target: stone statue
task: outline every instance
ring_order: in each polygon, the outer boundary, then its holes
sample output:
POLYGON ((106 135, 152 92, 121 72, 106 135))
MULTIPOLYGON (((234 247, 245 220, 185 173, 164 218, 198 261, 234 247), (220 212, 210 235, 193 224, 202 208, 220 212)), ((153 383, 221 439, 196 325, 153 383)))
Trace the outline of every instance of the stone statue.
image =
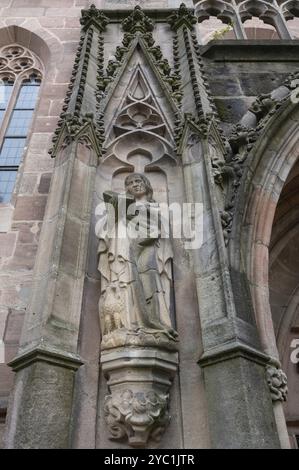
POLYGON ((102 335, 102 349, 125 345, 166 346, 177 341, 177 334, 172 327, 170 316, 170 290, 172 279, 171 261, 172 255, 170 240, 161 236, 161 228, 162 218, 159 204, 153 198, 153 190, 150 182, 143 174, 132 173, 125 180, 125 193, 121 194, 110 191, 105 192, 103 196, 108 210, 97 226, 96 233, 99 239, 99 259, 98 268, 101 274, 101 292, 99 307, 102 335))

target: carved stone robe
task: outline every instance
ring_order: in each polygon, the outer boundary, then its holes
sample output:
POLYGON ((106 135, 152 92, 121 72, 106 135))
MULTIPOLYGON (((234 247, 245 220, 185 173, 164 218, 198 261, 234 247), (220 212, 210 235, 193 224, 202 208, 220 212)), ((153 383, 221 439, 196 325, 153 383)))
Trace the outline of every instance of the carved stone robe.
MULTIPOLYGON (((126 229, 128 225, 128 217, 122 218, 116 222, 113 231, 107 233, 108 215, 105 215, 97 226, 96 233, 99 239, 99 244, 98 248, 99 258, 98 268, 101 274, 101 295, 99 305, 103 335, 111 332, 116 329, 123 328, 134 330, 142 329, 153 333, 163 331, 173 335, 170 317, 170 289, 172 277, 171 260, 173 255, 170 240, 159 235, 155 238, 144 238, 144 232, 140 230, 133 238, 126 229), (120 238, 120 234, 126 235, 120 238)), ((152 202, 139 203, 139 209, 155 211, 160 215, 159 204, 152 202)), ((148 221, 143 219, 142 223, 147 225, 148 221)), ((142 228, 150 231, 149 226, 142 228)))

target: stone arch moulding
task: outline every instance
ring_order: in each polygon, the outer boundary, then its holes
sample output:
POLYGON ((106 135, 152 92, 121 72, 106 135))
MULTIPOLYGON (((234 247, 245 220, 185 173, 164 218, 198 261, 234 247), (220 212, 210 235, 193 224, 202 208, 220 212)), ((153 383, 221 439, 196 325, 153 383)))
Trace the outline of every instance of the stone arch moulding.
POLYGON ((275 338, 270 340, 269 334, 266 330, 267 325, 263 323, 265 319, 265 308, 271 308, 267 303, 267 272, 263 268, 260 273, 257 264, 261 259, 268 264, 268 248, 271 234, 273 218, 280 193, 289 173, 299 156, 298 147, 299 136, 298 129, 299 109, 298 105, 290 103, 277 115, 273 117, 266 127, 262 137, 257 142, 247 159, 247 163, 243 178, 243 183, 240 189, 232 231, 232 238, 230 248, 230 256, 232 265, 237 269, 244 270, 251 287, 254 306, 262 343, 264 350, 271 356, 277 357, 277 351, 275 343, 275 338), (236 249, 238 244, 241 248, 240 253, 236 249), (259 287, 263 287, 263 292, 259 291, 259 287))
POLYGON ((15 43, 27 48, 37 55, 44 65, 46 70, 50 67, 50 64, 54 57, 56 62, 62 52, 62 47, 58 40, 42 27, 35 30, 28 29, 17 25, 11 25, 0 29, 0 43, 1 47, 7 45, 15 43))
MULTIPOLYGON (((232 230, 232 238, 229 253, 232 267, 240 273, 244 273, 249 283, 256 321, 263 350, 269 356, 270 364, 269 368, 282 374, 280 360, 277 347, 269 299, 268 270, 269 258, 269 246, 274 216, 281 191, 289 173, 299 157, 299 151, 298 147, 299 137, 298 127, 299 113, 299 106, 287 100, 279 113, 275 113, 264 129, 263 136, 259 138, 251 152, 247 157, 246 168, 243 175, 232 230)), ((281 401, 273 401, 274 412, 282 446, 289 447, 289 443, 284 415, 281 401)))

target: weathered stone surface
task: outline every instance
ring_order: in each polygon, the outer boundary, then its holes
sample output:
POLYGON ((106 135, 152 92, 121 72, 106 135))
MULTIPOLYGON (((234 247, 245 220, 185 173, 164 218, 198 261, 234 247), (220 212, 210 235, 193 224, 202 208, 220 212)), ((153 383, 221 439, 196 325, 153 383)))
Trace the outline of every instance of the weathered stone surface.
POLYGON ((20 196, 17 201, 17 202, 14 214, 14 221, 21 220, 43 220, 44 213, 46 202, 46 196, 20 196))
POLYGON ((48 174, 42 174, 40 180, 38 188, 38 192, 42 194, 48 193, 49 191, 51 179, 51 173, 46 173, 48 174))
POLYGON ((220 116, 223 121, 228 121, 232 123, 235 123, 239 121, 248 109, 249 105, 253 100, 253 98, 248 102, 245 97, 243 99, 237 98, 225 98, 225 99, 216 97, 215 102, 218 112, 220 116))
POLYGON ((12 421, 12 427, 17 426, 17 433, 12 437, 8 436, 6 445, 10 448, 40 448, 44 449, 53 448, 69 448, 69 442, 70 413, 72 405, 72 397, 73 389, 74 371, 65 369, 59 366, 50 365, 45 362, 38 362, 22 370, 16 384, 16 392, 20 393, 27 390, 29 394, 26 403, 18 401, 16 397, 15 407, 10 418, 12 421))
POLYGON ((94 432, 97 420, 97 406, 99 379, 100 329, 98 314, 98 303, 100 287, 99 281, 86 277, 84 285, 84 290, 85 294, 82 306, 82 319, 80 335, 80 354, 85 364, 78 370, 76 377, 76 381, 73 414, 73 423, 72 446, 75 448, 96 448, 96 436, 94 432))
MULTIPOLYGON (((132 159, 135 152, 121 147, 120 151, 114 150, 119 159, 135 164, 136 170, 124 179, 125 198, 118 192, 112 192, 113 180, 110 175, 110 190, 103 191, 103 199, 107 205, 111 202, 120 206, 122 198, 124 204, 134 204, 141 215, 139 223, 144 229, 137 234, 141 242, 136 250, 136 237, 129 234, 119 236, 119 230, 125 228, 130 219, 125 213, 125 225, 122 217, 116 221, 115 215, 108 210, 105 224, 113 225, 116 236, 107 234, 105 225, 101 224, 96 227, 96 234, 99 239, 99 260, 98 269, 101 274, 101 294, 99 304, 99 313, 102 337, 101 348, 101 362, 104 374, 108 380, 109 395, 105 395, 104 413, 106 424, 112 439, 121 440, 126 439, 131 447, 146 447, 151 440, 160 441, 170 419, 168 412, 169 389, 177 368, 178 335, 171 322, 170 295, 172 284, 171 267, 172 249, 169 239, 164 238, 157 232, 158 226, 152 228, 145 213, 151 210, 156 212, 156 224, 161 223, 161 208, 154 200, 154 192, 152 184, 145 174, 137 171, 142 163, 142 157, 132 159), (153 229, 157 233, 151 240, 146 233, 153 229), (162 277, 168 271, 168 277, 162 277)), ((134 104, 139 101, 139 112, 146 112, 146 102, 150 98, 140 99, 135 90, 142 87, 149 90, 141 71, 126 100, 132 100, 134 104)), ((150 145, 146 143, 146 133, 140 129, 135 145, 140 145, 143 140, 145 149, 140 153, 149 153, 154 145, 159 146, 159 140, 153 137, 150 145)), ((163 118, 152 104, 157 123, 163 126, 163 118)), ((119 116, 116 116, 116 126, 120 127, 119 116)), ((104 175, 106 170, 99 167, 100 172, 104 175)), ((127 130, 124 126, 124 144, 127 130)), ((126 113, 123 109, 120 116, 126 113)))
POLYGON ((6 344, 14 343, 18 345, 24 318, 24 311, 20 311, 12 309, 9 314, 6 324, 6 328, 5 333, 4 340, 6 344))
MULTIPOLYGON (((124 97, 137 63, 144 69, 153 96, 166 124, 154 131, 153 102, 145 111, 128 109, 111 146, 101 157, 89 151, 85 138, 94 146, 101 138, 87 129, 75 160, 72 143, 57 155, 50 197, 48 193, 54 162, 47 153, 66 96, 80 37, 80 9, 90 7, 88 0, 1 0, 0 45, 19 43, 36 53, 44 67, 43 84, 15 192, 10 204, 0 206, 0 316, 0 332, 5 338, 2 348, 6 362, 16 354, 23 312, 28 307, 29 329, 24 337, 23 349, 41 340, 74 351, 81 350, 86 363, 78 373, 73 403, 73 371, 40 360, 17 373, 15 400, 9 419, 9 447, 96 447, 127 448, 127 444, 110 442, 101 408, 107 391, 105 378, 99 373, 98 358, 101 339, 98 317, 98 302, 101 290, 93 212, 112 176, 117 191, 125 173, 140 165, 154 185, 156 197, 174 202, 198 202, 204 205, 204 244, 198 252, 184 250, 182 240, 174 240, 173 287, 170 316, 181 338, 179 375, 174 379, 170 399, 171 422, 159 444, 150 441, 151 448, 212 447, 277 447, 276 428, 282 446, 287 447, 286 425, 281 403, 274 403, 275 424, 264 375, 264 367, 257 359, 262 350, 278 361, 278 349, 289 377, 290 399, 286 406, 288 422, 297 413, 298 393, 296 367, 289 360, 289 343, 297 337, 289 328, 296 328, 297 252, 288 248, 297 246, 296 230, 298 198, 296 176, 289 177, 289 194, 282 197, 278 217, 275 209, 288 174, 298 155, 298 136, 292 127, 299 122, 294 108, 287 113, 285 108, 289 91, 273 93, 278 108, 271 110, 277 128, 261 127, 260 134, 255 130, 231 151, 228 143, 218 132, 217 117, 222 121, 219 126, 230 136, 232 125, 239 122, 254 101, 258 109, 257 97, 280 87, 289 74, 298 70, 298 42, 289 40, 264 41, 276 34, 268 25, 263 29, 245 26, 247 35, 258 38, 258 42, 242 40, 242 31, 236 31, 239 41, 216 41, 202 48, 197 45, 182 7, 179 14, 182 22, 175 34, 166 20, 170 13, 166 8, 179 8, 179 0, 141 2, 144 9, 153 9, 155 45, 145 54, 138 49, 129 60, 119 82, 112 78, 114 89, 107 87, 113 95, 108 103, 101 99, 105 115, 105 131, 99 131, 111 144, 114 113, 124 106, 124 97), (250 358, 226 356, 221 347, 231 340, 256 347, 250 358), (119 154, 110 164, 106 160, 128 123, 136 122, 136 116, 142 121, 130 128, 131 137, 120 146, 119 154), (211 145, 216 149, 214 157, 234 173, 232 180, 224 170, 215 186, 211 145), (211 353, 212 348, 218 351, 217 362, 206 364, 204 370, 196 363, 202 353, 211 353), (178 84, 178 74, 184 94, 180 109, 169 87, 170 82, 178 84), (183 129, 185 113, 192 113, 189 132, 195 133, 199 142, 195 147, 183 129), (163 135, 165 139, 161 145, 136 156, 133 152, 163 135), (240 218, 236 228, 224 227, 222 213, 240 218), (215 118, 202 119, 209 103, 216 104, 215 118), (137 135, 146 119, 150 139, 144 140, 137 135), (38 249, 33 295, 35 302, 29 302, 33 278, 33 267, 38 249), (48 205, 41 242, 39 236, 47 199, 48 205), (73 412, 72 444, 69 438, 71 408, 73 412), (252 151, 256 158, 247 158, 255 139, 258 145, 252 151), (94 174, 99 162, 102 169, 94 184, 94 174), (120 159, 127 150, 131 153, 127 163, 120 159), (238 204, 237 215, 233 214, 233 204, 238 204), (273 215, 279 220, 272 229, 273 215), (281 96, 287 98, 279 110, 281 96), (174 140, 181 141, 176 152, 174 140), (17 424, 16 442, 12 435, 17 424), (269 265, 271 287, 269 304, 269 265), (190 403, 196 403, 196 414, 190 403), (262 345, 257 341, 257 329, 262 345)), ((103 49, 95 31, 88 67, 81 63, 75 84, 73 105, 81 114, 100 111, 95 97, 98 81, 123 39, 122 21, 135 6, 121 0, 99 0, 94 2, 98 8, 107 8, 110 22, 103 34, 103 49)), ((0 364, 0 400, 7 399, 12 386, 13 374, 6 365, 0 364)), ((253 112, 249 123, 266 124, 253 112)), ((288 38, 282 22, 278 26, 282 37, 288 38)), ((292 424, 291 433, 298 433, 292 424)))
POLYGON ((8 266, 10 269, 21 270, 32 270, 34 266, 34 262, 37 249, 37 244, 19 244, 16 248, 13 259, 9 262, 8 266))
POLYGON ((11 226, 11 222, 13 215, 13 206, 9 204, 4 206, 4 203, 0 209, 0 233, 5 233, 9 231, 11 226))
POLYGON ((36 174, 24 173, 22 176, 21 183, 20 187, 19 194, 30 194, 34 193, 35 188, 37 181, 37 176, 36 174))
POLYGON ((0 233, 0 258, 7 258, 11 257, 13 253, 15 248, 16 238, 16 234, 14 233, 0 233))
POLYGON ((41 225, 39 222, 31 222, 27 223, 13 223, 12 228, 12 230, 17 232, 18 234, 18 243, 23 244, 32 244, 35 242, 37 243, 38 241, 41 225))
POLYGON ((214 448, 280 448, 279 441, 275 428, 274 417, 270 398, 264 384, 264 367, 241 357, 233 359, 224 360, 204 368, 204 378, 207 394, 207 401, 214 409, 214 413, 209 413, 209 418, 212 446, 214 448), (223 413, 222 409, 230 409, 230 413, 223 413), (221 420, 216 418, 221 415, 221 420))

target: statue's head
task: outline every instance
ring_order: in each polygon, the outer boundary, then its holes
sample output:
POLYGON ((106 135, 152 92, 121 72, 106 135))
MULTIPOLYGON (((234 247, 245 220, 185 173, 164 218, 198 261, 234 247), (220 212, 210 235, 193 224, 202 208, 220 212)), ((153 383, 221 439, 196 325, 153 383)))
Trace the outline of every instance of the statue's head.
POLYGON ((142 198, 145 196, 148 202, 153 202, 153 189, 150 182, 147 177, 142 174, 138 173, 132 173, 126 177, 125 182, 125 188, 127 193, 133 196, 137 200, 142 198))

